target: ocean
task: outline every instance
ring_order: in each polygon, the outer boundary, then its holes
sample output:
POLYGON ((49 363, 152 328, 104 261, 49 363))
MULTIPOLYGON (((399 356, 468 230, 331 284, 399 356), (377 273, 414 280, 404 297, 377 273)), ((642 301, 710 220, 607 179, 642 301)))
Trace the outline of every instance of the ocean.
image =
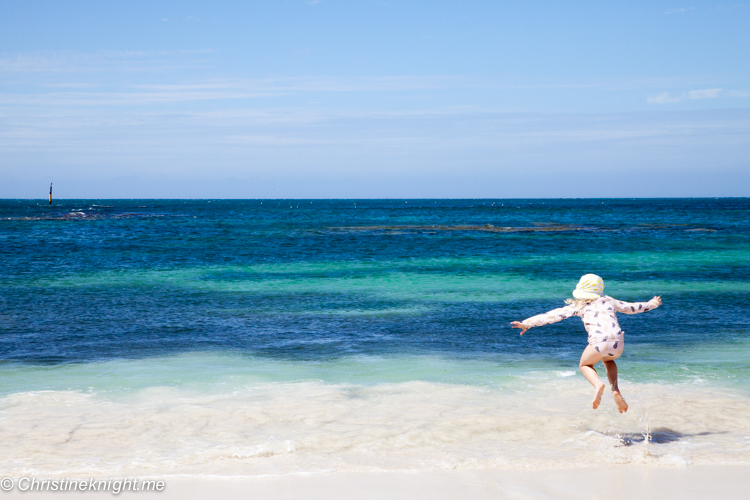
POLYGON ((258 476, 348 471, 591 466, 630 463, 670 466, 750 463, 750 199, 361 200, 53 200, 0 200, 0 473, 64 475, 258 476), (624 354, 618 361, 621 389, 631 409, 619 415, 607 391, 599 411, 590 409, 593 390, 577 370, 587 335, 578 317, 519 334, 508 324, 560 306, 586 272, 603 276, 608 296, 641 302, 660 294, 664 306, 642 315, 618 315, 626 337, 624 354))

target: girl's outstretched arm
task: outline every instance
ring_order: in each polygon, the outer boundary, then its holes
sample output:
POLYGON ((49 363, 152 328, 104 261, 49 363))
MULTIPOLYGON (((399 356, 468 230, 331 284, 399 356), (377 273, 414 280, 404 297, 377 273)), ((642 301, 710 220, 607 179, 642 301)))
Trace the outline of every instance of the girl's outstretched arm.
POLYGON ((636 314, 646 312, 654 309, 658 307, 662 304, 661 298, 659 296, 655 296, 649 302, 641 302, 631 303, 614 299, 615 309, 618 312, 629 314, 636 314))
POLYGON ((528 329, 557 322, 575 315, 576 307, 572 305, 564 307, 552 310, 552 311, 531 317, 521 322, 511 322, 512 327, 521 329, 520 335, 523 335, 528 329))

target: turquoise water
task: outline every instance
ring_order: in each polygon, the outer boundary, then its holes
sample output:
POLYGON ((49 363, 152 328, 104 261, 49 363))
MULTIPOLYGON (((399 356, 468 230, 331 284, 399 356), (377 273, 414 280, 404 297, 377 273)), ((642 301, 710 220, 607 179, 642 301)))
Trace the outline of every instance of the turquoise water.
POLYGON ((0 200, 0 470, 7 474, 108 475, 128 474, 257 475, 358 470, 427 470, 469 467, 544 467, 630 463, 676 465, 694 463, 750 463, 750 199, 671 199, 649 200, 64 200, 51 204, 26 200, 0 200), (587 336, 578 317, 518 335, 508 324, 562 305, 585 272, 603 276, 609 296, 638 302, 660 294, 665 305, 646 314, 619 317, 626 336, 624 355, 618 360, 621 388, 631 407, 627 414, 619 414, 608 397, 596 413, 590 409, 591 388, 576 369, 587 336))
POLYGON ((229 374, 268 363, 271 378, 294 379, 298 370, 321 380, 337 362, 390 367, 364 376, 355 368, 341 377, 358 380, 444 379, 439 369, 406 370, 396 359, 441 359, 441 363, 469 363, 478 373, 459 377, 470 383, 487 383, 510 372, 546 365, 558 369, 575 366, 586 337, 576 318, 517 337, 507 324, 561 305, 582 273, 593 272, 604 276, 608 294, 626 300, 644 300, 659 294, 665 306, 647 315, 620 318, 629 345, 623 357, 632 378, 642 381, 652 376, 676 382, 702 377, 715 383, 747 388, 750 377, 747 353, 750 324, 750 202, 746 199, 673 199, 667 200, 66 200, 49 204, 25 200, 0 201, 0 284, 3 288, 0 317, 3 393, 49 387, 88 387, 84 374, 99 368, 114 377, 115 367, 136 374, 149 361, 202 353, 215 361, 214 372, 229 374))

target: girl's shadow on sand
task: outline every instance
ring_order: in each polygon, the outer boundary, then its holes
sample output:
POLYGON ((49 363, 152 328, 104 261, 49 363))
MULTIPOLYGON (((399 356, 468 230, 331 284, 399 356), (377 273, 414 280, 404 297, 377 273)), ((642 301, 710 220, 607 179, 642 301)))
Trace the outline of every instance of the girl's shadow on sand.
MULTIPOLYGON (((682 439, 697 436, 702 436, 716 434, 726 434, 726 431, 720 432, 705 432, 689 434, 676 431, 665 427, 661 427, 652 430, 648 436, 649 443, 661 444, 665 444, 678 441, 682 439)), ((621 446, 630 446, 635 444, 642 443, 647 439, 647 433, 627 433, 616 435, 620 438, 621 446)))

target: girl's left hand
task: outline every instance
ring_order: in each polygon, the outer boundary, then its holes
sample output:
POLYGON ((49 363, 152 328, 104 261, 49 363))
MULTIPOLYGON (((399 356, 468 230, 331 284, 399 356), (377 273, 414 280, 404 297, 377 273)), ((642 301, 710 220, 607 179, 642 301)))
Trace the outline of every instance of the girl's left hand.
POLYGON ((528 329, 528 328, 524 326, 521 322, 515 321, 513 322, 511 322, 512 328, 517 328, 521 329, 520 335, 522 336, 528 329))
POLYGON ((655 301, 657 305, 657 307, 662 305, 662 301, 660 296, 656 296, 651 300, 654 301, 655 301))

